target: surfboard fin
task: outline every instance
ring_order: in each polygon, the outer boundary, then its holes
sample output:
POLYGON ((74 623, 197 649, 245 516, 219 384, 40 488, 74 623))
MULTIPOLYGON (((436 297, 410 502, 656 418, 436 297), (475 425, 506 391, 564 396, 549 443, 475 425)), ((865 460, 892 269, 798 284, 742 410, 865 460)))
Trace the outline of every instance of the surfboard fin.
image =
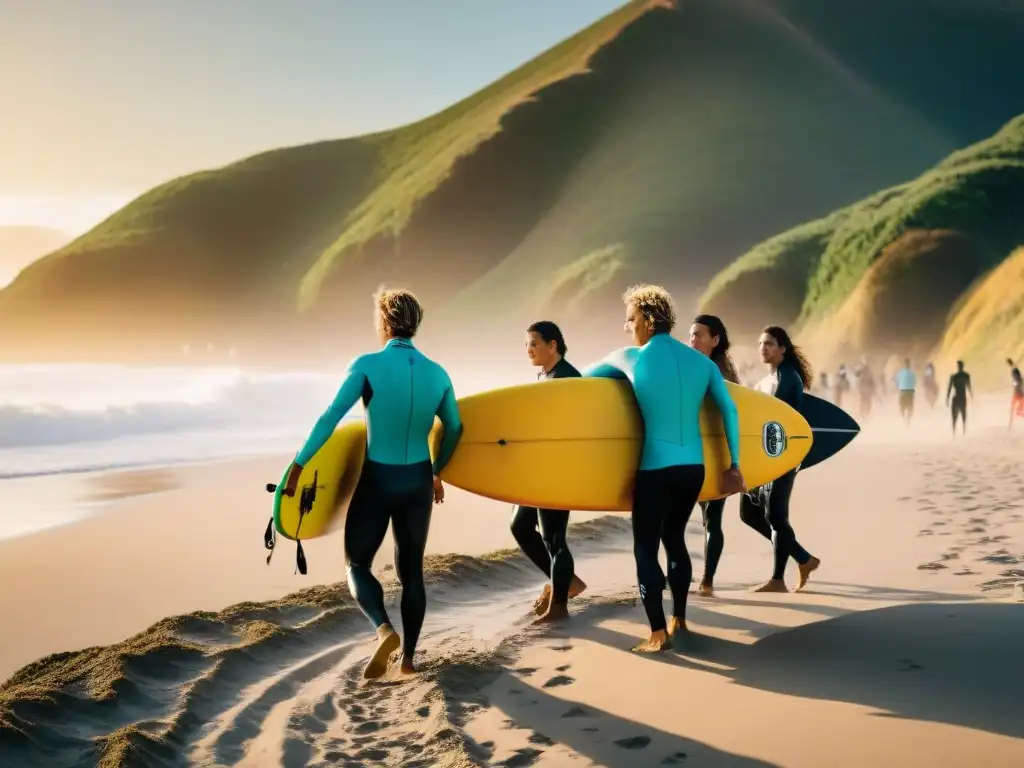
POLYGON ((298 572, 303 575, 307 575, 307 564, 301 541, 297 539, 296 564, 298 572))

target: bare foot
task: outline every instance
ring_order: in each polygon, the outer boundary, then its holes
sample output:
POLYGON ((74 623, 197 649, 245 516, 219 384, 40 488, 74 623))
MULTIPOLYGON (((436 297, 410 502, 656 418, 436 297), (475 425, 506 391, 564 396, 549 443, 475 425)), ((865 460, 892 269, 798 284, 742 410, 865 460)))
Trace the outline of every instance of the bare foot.
POLYGON ((551 584, 545 584, 542 589, 540 596, 536 600, 533 607, 534 613, 539 616, 544 615, 548 610, 551 598, 551 584))
POLYGON ((703 580, 699 584, 696 591, 698 595, 706 597, 714 597, 713 585, 703 580))
POLYGON ((649 639, 641 642, 632 648, 632 651, 640 653, 655 653, 672 648, 668 634, 666 630, 659 630, 652 633, 649 639))
POLYGON ((789 591, 783 579, 776 579, 772 578, 753 590, 754 592, 775 593, 788 593, 789 591))
POLYGON ((378 679, 386 673, 390 655, 400 647, 400 637, 388 623, 377 628, 378 644, 366 666, 363 673, 364 679, 378 679))
MULTIPOLYGON (((533 610, 536 615, 541 616, 545 615, 549 609, 552 592, 550 583, 544 585, 540 594, 534 603, 533 610)), ((587 584, 574 575, 570 583, 568 593, 568 598, 574 598, 583 592, 587 588, 587 584)))
POLYGON ((672 616, 668 619, 667 631, 669 638, 688 633, 688 628, 685 619, 680 617, 672 616))
POLYGON ((818 569, 821 562, 819 558, 811 556, 807 563, 803 564, 798 564, 799 576, 799 582, 796 591, 802 590, 807 583, 812 572, 818 569))
POLYGON ((567 620, 569 617, 567 606, 558 604, 552 602, 548 608, 547 612, 535 619, 532 623, 538 625, 552 623, 567 620))
POLYGON ((412 676, 417 674, 417 671, 414 666, 411 658, 403 655, 398 668, 398 676, 412 676))
POLYGON ((578 576, 573 575, 568 592, 568 597, 573 598, 579 595, 587 588, 587 584, 581 580, 578 576))

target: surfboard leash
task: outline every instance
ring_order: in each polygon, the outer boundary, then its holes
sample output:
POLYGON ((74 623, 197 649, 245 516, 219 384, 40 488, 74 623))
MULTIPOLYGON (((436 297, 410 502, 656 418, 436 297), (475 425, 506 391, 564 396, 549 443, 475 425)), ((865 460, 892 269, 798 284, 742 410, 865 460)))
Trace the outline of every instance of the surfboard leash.
MULTIPOLYGON (((318 470, 315 470, 312 483, 303 486, 300 493, 299 506, 299 516, 294 537, 297 545, 296 558, 296 572, 305 576, 308 572, 308 566, 300 536, 302 523, 306 515, 312 512, 317 489, 325 486, 318 485, 318 470)), ((264 533, 264 547, 270 551, 266 559, 266 563, 269 567, 276 545, 276 535, 273 514, 264 533)), ((265 486, 267 491, 272 493, 276 492, 278 485, 269 483, 265 486)))

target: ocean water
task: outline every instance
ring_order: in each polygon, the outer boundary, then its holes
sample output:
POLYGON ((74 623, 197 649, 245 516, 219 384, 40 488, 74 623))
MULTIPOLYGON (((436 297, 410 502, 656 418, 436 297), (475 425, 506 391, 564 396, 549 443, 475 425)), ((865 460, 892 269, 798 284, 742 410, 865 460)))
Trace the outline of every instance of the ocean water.
MULTIPOLYGON (((149 467, 295 452, 318 416, 335 395, 342 374, 249 371, 241 368, 155 367, 100 365, 0 365, 0 539, 77 518, 88 511, 54 491, 69 475, 115 469, 149 467)), ((362 417, 358 405, 351 418, 362 417)))

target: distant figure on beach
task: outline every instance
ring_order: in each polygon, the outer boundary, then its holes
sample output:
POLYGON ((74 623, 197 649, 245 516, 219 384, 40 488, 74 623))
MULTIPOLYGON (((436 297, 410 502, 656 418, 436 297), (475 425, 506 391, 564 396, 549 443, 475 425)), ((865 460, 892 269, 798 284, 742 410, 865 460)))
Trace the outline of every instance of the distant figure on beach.
MULTIPOLYGON (((774 563, 772 577, 754 591, 782 593, 789 591, 785 581, 785 567, 790 556, 798 563, 799 575, 798 591, 806 585, 811 573, 820 566, 820 560, 809 553, 799 544, 789 519, 789 503, 799 467, 788 472, 769 484, 746 494, 741 498, 740 516, 744 523, 774 543, 774 563)), ((786 331, 778 326, 768 326, 761 335, 759 345, 762 361, 770 367, 770 373, 758 383, 756 389, 778 398, 800 412, 804 391, 812 378, 811 367, 800 349, 794 344, 786 331)))
POLYGON ((833 390, 833 401, 836 406, 841 407, 846 393, 850 391, 851 385, 847 369, 845 364, 840 364, 834 381, 833 390))
POLYGON ((1010 374, 1012 390, 1010 412, 1009 426, 1011 428, 1015 417, 1019 417, 1024 418, 1024 380, 1019 369, 1015 363, 1011 358, 1007 358, 1006 362, 1010 370, 1010 374))
MULTIPOLYGON (((567 544, 567 530, 570 511, 541 509, 516 505, 514 509, 510 525, 511 531, 521 550, 550 580, 544 587, 534 606, 538 624, 568 618, 567 601, 584 591, 587 585, 574 574, 574 561, 567 544)), ((565 359, 567 347, 561 331, 553 321, 540 321, 528 326, 526 345, 527 355, 533 365, 540 369, 537 377, 540 381, 581 376, 579 371, 565 359)))
POLYGON ((913 416, 916 381, 916 376, 912 370, 910 358, 905 358, 903 367, 898 370, 894 377, 894 381, 898 390, 898 400, 899 410, 905 426, 909 427, 913 416))
POLYGON ((866 421, 870 416, 877 389, 874 375, 869 366, 866 360, 861 365, 856 373, 857 379, 856 378, 859 398, 859 416, 862 421, 866 421))
POLYGON ((706 395, 710 394, 721 412, 731 459, 730 467, 723 472, 722 485, 727 495, 744 489, 739 466, 739 435, 737 410, 718 367, 707 357, 670 336, 677 320, 672 297, 660 286, 644 285, 631 288, 622 296, 626 309, 625 330, 631 335, 635 346, 622 348, 583 372, 586 377, 626 378, 631 383, 645 427, 639 467, 633 491, 632 523, 639 592, 650 626, 650 637, 632 648, 638 652, 657 652, 671 647, 670 636, 686 631, 685 610, 692 573, 692 564, 685 544, 685 530, 705 479, 703 447, 699 417, 706 395), (674 602, 671 620, 667 623, 661 598, 667 581, 659 562, 659 542, 665 544, 669 563, 667 580, 674 602))
POLYGON ((962 433, 966 435, 967 411, 967 394, 969 393, 973 403, 973 393, 970 376, 965 370, 963 361, 957 361, 957 371, 950 376, 946 397, 946 405, 951 408, 952 427, 954 438, 956 432, 957 420, 960 419, 962 424, 962 433))
POLYGON ((819 379, 820 397, 827 399, 830 397, 831 390, 829 377, 827 371, 822 371, 819 375, 819 379))
POLYGON ((382 350, 355 358, 334 400, 315 425, 290 468, 282 494, 293 496, 303 467, 327 441, 341 420, 359 399, 363 399, 368 439, 362 472, 345 520, 344 543, 349 588, 360 608, 377 630, 378 644, 363 672, 369 680, 385 675, 391 654, 402 646, 401 673, 414 674, 413 656, 425 616, 426 601, 423 562, 433 503, 443 503, 444 489, 438 476, 454 452, 463 429, 451 381, 445 369, 418 351, 412 342, 424 313, 414 294, 403 290, 384 290, 376 294, 376 324, 382 350), (401 609, 403 632, 401 644, 385 610, 383 589, 371 570, 373 560, 384 540, 390 521, 395 545, 395 568, 402 587, 401 609), (444 425, 444 436, 435 461, 431 463, 428 439, 436 414, 444 425))
MULTIPOLYGON (((702 314, 693 319, 690 329, 689 344, 694 349, 709 357, 718 367, 724 379, 729 382, 739 383, 735 366, 729 354, 730 342, 726 328, 720 318, 714 315, 702 314)), ((704 569, 702 577, 697 589, 698 594, 708 597, 713 597, 713 581, 724 546, 724 534, 722 524, 725 502, 724 498, 700 503, 705 534, 704 569)))
POLYGON ((939 391, 937 383, 933 364, 929 362, 925 367, 923 376, 922 385, 926 400, 929 406, 933 411, 937 400, 939 391))

